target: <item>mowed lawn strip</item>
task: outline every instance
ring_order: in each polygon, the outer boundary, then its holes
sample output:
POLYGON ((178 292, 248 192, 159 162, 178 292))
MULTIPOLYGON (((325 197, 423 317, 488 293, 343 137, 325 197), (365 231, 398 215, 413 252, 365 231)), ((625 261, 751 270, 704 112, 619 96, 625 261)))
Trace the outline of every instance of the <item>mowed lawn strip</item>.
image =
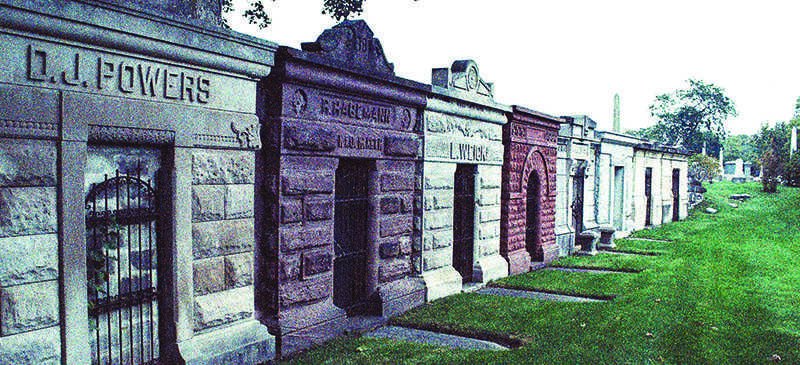
MULTIPOLYGON (((400 324, 446 328, 451 331, 505 334, 525 341, 522 347, 507 351, 460 351, 387 340, 359 339, 340 340, 310 352, 295 363, 373 363, 484 364, 494 363, 535 364, 770 364, 773 355, 778 355, 786 365, 800 363, 800 260, 800 190, 781 187, 779 194, 763 194, 757 184, 716 183, 709 186, 706 201, 687 221, 672 223, 634 235, 643 237, 673 240, 666 246, 670 252, 659 256, 629 256, 602 254, 595 257, 573 257, 560 260, 555 265, 645 269, 631 276, 628 283, 620 284, 621 293, 614 301, 597 303, 561 303, 473 294, 462 294, 442 299, 413 310, 393 321, 400 324), (727 196, 735 193, 747 193, 754 197, 736 208, 729 206, 727 196), (720 211, 713 215, 702 213, 707 205, 720 211)), ((535 283, 541 276, 526 274, 535 283)))
POLYGON ((664 255, 672 252, 676 244, 673 242, 669 242, 649 241, 625 239, 615 239, 616 251, 632 253, 664 255))
POLYGON ((601 269, 631 272, 639 272, 647 269, 653 266, 660 258, 656 256, 632 255, 620 255, 602 252, 595 256, 573 256, 562 258, 554 262, 549 266, 556 267, 596 269, 601 269))
POLYGON ((626 286, 631 284, 635 274, 619 273, 600 273, 570 272, 551 270, 540 270, 504 278, 491 283, 492 286, 514 289, 539 291, 558 294, 573 295, 598 299, 611 299, 626 292, 626 286))

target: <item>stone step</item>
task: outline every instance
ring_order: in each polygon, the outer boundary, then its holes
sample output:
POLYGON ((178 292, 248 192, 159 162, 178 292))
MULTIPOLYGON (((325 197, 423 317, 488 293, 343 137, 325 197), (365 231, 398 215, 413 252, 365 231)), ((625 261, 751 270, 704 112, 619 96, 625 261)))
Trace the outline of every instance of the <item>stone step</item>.
POLYGON ((544 270, 557 271, 571 272, 582 273, 609 274, 630 274, 633 272, 628 271, 624 271, 609 269, 590 269, 580 268, 558 267, 549 267, 544 270))
POLYGON ((495 287, 487 287, 477 291, 478 294, 502 296, 551 301, 566 302, 605 302, 608 300, 597 299, 585 297, 550 293, 535 291, 511 289, 495 287))
POLYGON ((379 338, 429 344, 457 349, 478 350, 508 350, 509 348, 494 342, 459 336, 397 326, 385 326, 365 334, 364 337, 379 338))

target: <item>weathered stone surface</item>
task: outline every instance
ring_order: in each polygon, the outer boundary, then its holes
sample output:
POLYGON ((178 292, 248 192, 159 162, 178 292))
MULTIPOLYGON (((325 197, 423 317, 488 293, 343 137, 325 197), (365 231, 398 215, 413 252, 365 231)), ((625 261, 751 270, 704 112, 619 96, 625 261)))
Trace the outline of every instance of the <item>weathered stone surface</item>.
POLYGON ((326 173, 296 173, 282 176, 282 191, 288 195, 314 194, 333 193, 334 187, 334 179, 332 174, 326 173))
POLYGON ((194 289, 195 295, 199 296, 222 291, 228 289, 225 278, 225 267, 224 263, 225 259, 221 256, 207 259, 196 260, 193 267, 194 289))
POLYGON ((385 197, 380 199, 381 213, 384 214, 393 214, 400 213, 402 208, 402 200, 398 197, 393 196, 391 197, 385 197))
POLYGON ((448 247, 452 245, 452 239, 453 235, 451 230, 442 230, 444 231, 432 232, 425 232, 424 237, 424 249, 427 250, 448 247))
POLYGON ((254 209, 254 185, 248 184, 243 184, 241 185, 229 185, 226 187, 225 200, 225 218, 229 219, 246 218, 253 217, 254 209))
POLYGON ((482 210, 479 212, 480 222, 483 223, 495 221, 499 221, 501 217, 501 212, 499 207, 494 207, 496 208, 482 210))
POLYGON ((332 225, 327 225, 320 228, 286 229, 281 233, 281 250, 285 252, 323 245, 330 243, 332 241, 333 235, 332 225))
POLYGON ((416 156, 419 149, 419 142, 416 138, 394 137, 385 137, 384 146, 384 152, 386 155, 393 156, 411 157, 416 156))
POLYGON ((426 230, 432 230, 439 229, 448 228, 452 227, 453 221, 453 215, 452 210, 448 209, 446 210, 432 211, 425 214, 423 228, 426 230))
POLYGON ((4 287, 42 281, 58 279, 58 243, 56 234, 25 236, 5 238, 0 238, 0 275, 0 286, 4 287))
POLYGON ((387 174, 383 174, 381 177, 381 187, 382 191, 386 192, 393 191, 399 191, 414 190, 414 175, 387 174))
POLYGON ((250 184, 254 183, 254 177, 255 161, 253 152, 245 151, 220 151, 204 150, 194 152, 192 158, 192 164, 193 184, 197 185, 206 184, 250 184))
POLYGON ((332 268, 332 258, 330 253, 326 252, 315 252, 311 253, 303 253, 303 277, 305 278, 322 273, 330 271, 332 268))
POLYGON ((56 146, 54 142, 46 141, 19 139, 11 139, 1 138, 0 143, 0 186, 11 187, 55 186, 57 178, 56 159, 56 146))
POLYGON ((333 202, 329 200, 310 200, 306 202, 305 212, 305 217, 306 221, 315 221, 331 219, 333 216, 333 202))
POLYGON ((409 260, 405 259, 395 259, 391 260, 385 260, 381 263, 379 271, 379 280, 382 282, 387 282, 408 274, 411 270, 411 266, 409 260))
POLYGON ((238 288, 201 296, 195 298, 195 323, 194 327, 196 331, 201 331, 205 329, 236 321, 242 319, 252 317, 254 309, 254 291, 252 286, 245 286, 247 287, 238 288))
POLYGON ((56 365, 61 363, 60 331, 58 327, 49 327, 49 328, 15 335, 6 337, 0 337, 0 364, 29 365, 56 365))
POLYGON ((192 218, 194 222, 200 222, 214 220, 220 220, 224 218, 225 202, 225 190, 224 186, 216 185, 197 185, 192 187, 192 218))
POLYGON ((303 204, 301 200, 297 199, 284 199, 281 203, 281 222, 286 224, 287 223, 294 223, 302 221, 303 215, 303 204))
POLYGON ((297 150, 314 151, 326 152, 334 150, 337 146, 336 135, 334 132, 324 128, 316 127, 305 128, 291 127, 287 127, 284 132, 286 148, 297 150))
POLYGON ((440 268, 451 265, 452 261, 452 250, 435 250, 424 254, 423 261, 423 270, 426 271, 434 270, 440 268))
POLYGON ((485 206, 496 205, 500 203, 500 189, 492 189, 490 190, 482 190, 478 195, 477 204, 480 206, 485 206))
POLYGON ((329 275, 325 275, 317 278, 307 280, 291 282, 281 286, 280 291, 280 302, 282 306, 288 306, 294 304, 320 300, 326 298, 332 290, 331 285, 331 279, 329 275))
POLYGON ((226 288, 235 288, 247 286, 253 284, 253 278, 254 262, 253 253, 244 253, 240 254, 225 256, 224 261, 226 288))
POLYGON ((454 197, 452 189, 451 191, 426 191, 424 195, 424 208, 426 211, 449 208, 452 208, 454 203, 454 197))
POLYGON ((477 230, 478 233, 476 239, 482 240, 494 238, 499 237, 500 231, 500 226, 499 222, 494 222, 490 223, 485 223, 480 225, 477 230))
POLYGON ((56 232, 57 227, 56 194, 55 188, 49 187, 35 187, 31 188, 0 188, 0 237, 30 235, 56 232))
POLYGON ((0 288, 0 332, 5 336, 44 328, 57 325, 59 321, 58 281, 46 281, 42 282, 4 288, 0 288))
POLYGON ((501 177, 502 175, 500 171, 496 173, 490 173, 480 174, 479 180, 481 189, 496 188, 501 188, 501 177))
POLYGON ((296 256, 283 255, 280 259, 279 266, 279 280, 292 280, 300 278, 301 268, 301 262, 300 257, 296 256))
POLYGON ((385 219, 380 222, 380 237, 387 237, 394 236, 411 233, 413 229, 413 224, 412 217, 408 216, 402 216, 393 218, 385 219))
POLYGON ((454 188, 454 178, 452 175, 436 174, 427 174, 424 179, 424 189, 427 190, 434 189, 438 189, 445 190, 454 188))
POLYGON ((254 226, 253 219, 239 219, 237 220, 219 221, 195 223, 192 225, 193 247, 193 254, 195 259, 252 251, 254 244, 254 226))

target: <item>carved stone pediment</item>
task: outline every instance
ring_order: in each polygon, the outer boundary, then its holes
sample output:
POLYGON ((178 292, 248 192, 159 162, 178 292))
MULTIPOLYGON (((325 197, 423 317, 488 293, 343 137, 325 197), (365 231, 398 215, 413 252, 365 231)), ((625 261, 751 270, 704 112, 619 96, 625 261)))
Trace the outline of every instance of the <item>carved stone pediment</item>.
POLYGON ((433 85, 449 89, 454 89, 484 97, 493 98, 493 84, 485 81, 480 76, 478 66, 473 60, 460 60, 454 62, 449 69, 443 68, 433 69, 432 74, 432 83, 433 85))
POLYGON ((364 20, 346 20, 322 33, 315 42, 302 44, 302 49, 307 52, 316 53, 335 60, 339 63, 359 70, 386 75, 394 75, 394 65, 388 62, 383 51, 381 44, 364 20))

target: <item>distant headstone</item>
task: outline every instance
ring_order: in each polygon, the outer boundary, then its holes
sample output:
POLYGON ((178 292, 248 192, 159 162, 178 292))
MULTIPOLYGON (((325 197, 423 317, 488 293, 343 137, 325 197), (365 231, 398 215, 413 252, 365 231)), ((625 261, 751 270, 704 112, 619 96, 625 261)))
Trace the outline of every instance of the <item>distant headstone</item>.
POLYGON ((718 211, 716 209, 709 207, 710 208, 706 208, 705 212, 709 214, 716 214, 718 211))

